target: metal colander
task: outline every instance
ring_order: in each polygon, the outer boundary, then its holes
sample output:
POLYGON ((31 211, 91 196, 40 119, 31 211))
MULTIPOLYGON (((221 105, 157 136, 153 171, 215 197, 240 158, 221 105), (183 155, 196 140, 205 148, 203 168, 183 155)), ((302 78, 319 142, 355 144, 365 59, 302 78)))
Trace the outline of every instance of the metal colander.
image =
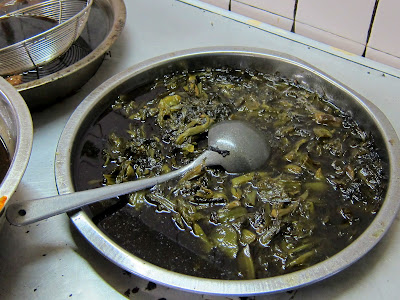
POLYGON ((13 17, 23 17, 46 18, 55 22, 55 26, 45 31, 16 43, 0 49, 0 75, 8 75, 17 74, 27 70, 30 70, 47 63, 64 53, 80 35, 87 21, 93 0, 49 0, 11 12, 0 17, 2 19, 13 17))

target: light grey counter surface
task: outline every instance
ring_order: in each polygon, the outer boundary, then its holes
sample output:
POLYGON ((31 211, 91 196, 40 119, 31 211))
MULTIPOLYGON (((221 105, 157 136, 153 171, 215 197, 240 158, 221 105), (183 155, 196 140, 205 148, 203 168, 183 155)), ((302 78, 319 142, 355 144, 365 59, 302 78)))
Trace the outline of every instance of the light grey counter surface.
MULTIPOLYGON (((76 94, 42 111, 33 113, 34 131, 34 141, 32 155, 24 177, 12 200, 31 199, 53 195, 57 193, 54 175, 54 158, 58 139, 69 116, 82 99, 104 80, 134 64, 155 56, 183 49, 206 46, 248 46, 275 50, 298 57, 345 84, 376 104, 387 116, 395 128, 396 132, 400 134, 400 105, 399 101, 400 71, 298 36, 194 0, 183 1, 169 0, 126 0, 127 22, 122 35, 112 48, 96 75, 76 94)), ((154 289, 148 288, 148 281, 127 273, 104 258, 93 249, 71 224, 66 213, 48 220, 24 227, 14 227, 6 223, 0 234, 0 299, 119 299, 126 297, 133 299, 233 299, 229 298, 193 294, 163 287, 159 285, 154 289)), ((266 296, 257 296, 256 299, 396 299, 400 291, 400 280, 398 274, 400 267, 400 222, 398 216, 391 228, 378 245, 363 258, 347 269, 321 282, 295 291, 266 296)))

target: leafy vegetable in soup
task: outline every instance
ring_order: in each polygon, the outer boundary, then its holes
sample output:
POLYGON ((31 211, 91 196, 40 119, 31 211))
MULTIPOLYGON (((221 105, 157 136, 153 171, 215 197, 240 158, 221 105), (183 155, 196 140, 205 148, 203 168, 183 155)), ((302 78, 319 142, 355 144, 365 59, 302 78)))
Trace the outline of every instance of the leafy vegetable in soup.
POLYGON ((162 174, 181 167, 192 161, 207 148, 207 130, 215 123, 225 120, 245 120, 266 134, 271 144, 271 158, 262 169, 243 174, 229 174, 222 168, 200 166, 185 174, 182 178, 155 186, 149 189, 128 195, 126 205, 111 201, 92 207, 98 223, 110 236, 130 251, 151 262, 172 270, 202 277, 232 279, 250 279, 274 276, 295 271, 317 263, 338 252, 358 237, 369 224, 379 209, 384 197, 387 183, 386 167, 370 134, 362 130, 352 118, 319 95, 276 76, 249 71, 222 69, 208 69, 200 71, 166 75, 149 85, 118 97, 110 110, 103 114, 87 132, 81 144, 81 153, 75 164, 76 186, 81 189, 103 184, 108 185, 162 174), (161 243, 153 241, 163 238, 161 243))

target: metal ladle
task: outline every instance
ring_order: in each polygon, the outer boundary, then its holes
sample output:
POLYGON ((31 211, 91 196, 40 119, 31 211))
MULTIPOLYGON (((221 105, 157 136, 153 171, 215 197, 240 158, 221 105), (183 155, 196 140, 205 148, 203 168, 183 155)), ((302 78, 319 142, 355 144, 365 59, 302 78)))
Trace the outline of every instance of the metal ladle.
POLYGON ((227 171, 233 173, 239 173, 252 171, 261 167, 268 160, 270 153, 270 146, 265 136, 253 127, 247 123, 242 121, 225 121, 216 124, 209 129, 208 136, 208 149, 191 163, 181 168, 159 176, 143 179, 87 190, 38 199, 22 201, 10 204, 6 212, 7 219, 11 224, 19 226, 26 225, 99 201, 130 193, 144 189, 180 176, 186 172, 202 164, 205 166, 221 166, 227 171))

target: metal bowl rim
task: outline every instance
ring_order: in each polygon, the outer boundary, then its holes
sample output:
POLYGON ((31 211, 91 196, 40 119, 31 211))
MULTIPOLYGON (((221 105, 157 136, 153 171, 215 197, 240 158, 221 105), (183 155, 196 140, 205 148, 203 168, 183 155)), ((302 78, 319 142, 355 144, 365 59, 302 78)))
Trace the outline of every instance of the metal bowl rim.
POLYGON ((347 92, 368 111, 374 116, 378 126, 385 140, 391 166, 390 171, 390 182, 385 200, 379 212, 367 229, 359 237, 343 250, 328 259, 303 270, 275 277, 251 280, 235 280, 231 281, 199 278, 170 271, 151 264, 129 253, 116 244, 96 227, 85 212, 81 210, 70 218, 76 227, 97 250, 117 265, 135 274, 161 284, 192 292, 220 295, 256 295, 288 290, 311 284, 331 276, 342 270, 358 260, 374 247, 387 231, 396 216, 400 206, 400 202, 396 199, 400 192, 400 172, 394 167, 395 163, 400 161, 399 140, 395 131, 386 117, 374 104, 312 66, 294 57, 279 52, 262 49, 243 47, 208 47, 184 50, 159 56, 135 65, 109 79, 93 91, 78 107, 69 120, 59 140, 55 167, 57 187, 60 194, 67 193, 73 191, 72 179, 68 169, 70 164, 70 155, 74 136, 78 133, 79 126, 91 110, 102 97, 127 80, 147 70, 174 60, 178 60, 193 56, 223 54, 260 56, 293 64, 300 68, 308 70, 337 87, 347 92))
MULTIPOLYGON (((15 150, 9 169, 0 187, 0 196, 7 196, 6 206, 9 200, 15 191, 23 175, 28 164, 33 142, 33 125, 30 112, 23 98, 7 81, 0 77, 0 90, 6 97, 11 105, 16 121, 17 135, 15 150)), ((0 216, 4 213, 4 209, 0 212, 0 216)))

